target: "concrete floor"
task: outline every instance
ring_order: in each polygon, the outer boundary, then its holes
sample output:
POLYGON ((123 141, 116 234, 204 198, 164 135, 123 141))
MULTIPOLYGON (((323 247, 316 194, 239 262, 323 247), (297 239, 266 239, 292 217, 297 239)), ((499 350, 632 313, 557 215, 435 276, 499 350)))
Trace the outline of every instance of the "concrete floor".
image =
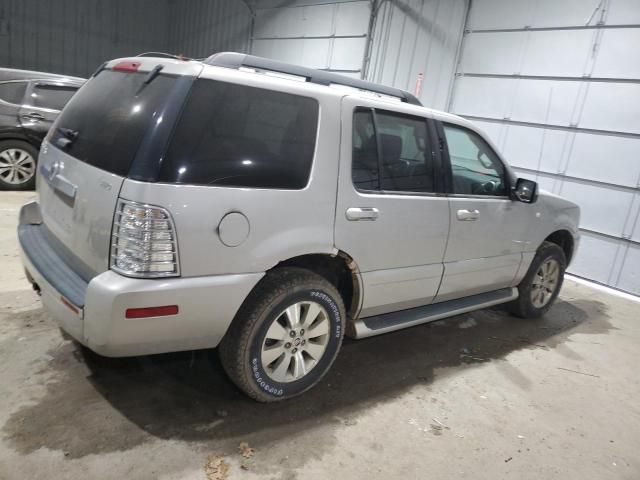
POLYGON ((16 248, 15 230, 17 207, 33 194, 0 193, 0 443, 0 479, 62 478, 137 479, 207 479, 204 467, 209 455, 224 455, 230 479, 483 479, 640 479, 640 335, 640 304, 567 281, 560 300, 543 320, 525 321, 510 317, 496 308, 362 341, 346 341, 334 367, 321 384, 306 395, 285 403, 264 405, 247 400, 224 376, 214 350, 126 359, 105 359, 82 350, 63 336, 42 309, 38 298, 23 278, 16 248), (252 458, 243 458, 237 450, 241 441, 256 449, 252 458))

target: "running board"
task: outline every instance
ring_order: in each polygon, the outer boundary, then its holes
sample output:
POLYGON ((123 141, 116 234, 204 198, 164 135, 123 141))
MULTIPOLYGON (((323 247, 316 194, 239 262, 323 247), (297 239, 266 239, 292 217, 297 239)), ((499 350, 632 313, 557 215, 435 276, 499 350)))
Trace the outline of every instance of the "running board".
POLYGON ((381 334, 433 321, 508 302, 518 297, 518 290, 514 288, 506 288, 494 291, 458 299, 390 313, 358 319, 353 322, 350 336, 359 339, 381 334))

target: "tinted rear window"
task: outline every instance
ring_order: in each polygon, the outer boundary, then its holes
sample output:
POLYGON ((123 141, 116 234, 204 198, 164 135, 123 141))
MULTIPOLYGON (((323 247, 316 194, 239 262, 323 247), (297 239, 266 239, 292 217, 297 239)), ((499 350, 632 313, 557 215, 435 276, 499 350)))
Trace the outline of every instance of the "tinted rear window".
POLYGON ((39 84, 35 86, 31 95, 31 102, 33 106, 57 110, 61 110, 78 89, 75 87, 39 84))
POLYGON ((145 133, 154 121, 158 121, 162 107, 175 81, 173 77, 160 74, 148 86, 143 83, 148 73, 126 73, 107 70, 101 72, 74 95, 62 112, 52 134, 51 142, 76 158, 103 170, 123 176, 127 174, 145 133), (68 146, 63 146, 65 139, 65 131, 75 138, 68 146))
POLYGON ((200 79, 195 82, 163 163, 158 180, 164 182, 266 188, 297 189, 304 188, 308 181, 314 152, 318 118, 318 103, 313 99, 285 93, 204 79, 200 79))

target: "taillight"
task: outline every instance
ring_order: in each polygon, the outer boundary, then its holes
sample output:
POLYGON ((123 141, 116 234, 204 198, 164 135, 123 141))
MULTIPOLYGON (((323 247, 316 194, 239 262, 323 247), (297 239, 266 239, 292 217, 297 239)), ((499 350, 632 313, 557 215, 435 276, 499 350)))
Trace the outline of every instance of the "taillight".
POLYGON ((178 248, 174 223, 168 211, 160 207, 138 203, 120 199, 115 213, 111 246, 111 258, 110 263, 111 269, 123 275, 135 277, 159 277, 176 276, 180 274, 179 269, 178 248))

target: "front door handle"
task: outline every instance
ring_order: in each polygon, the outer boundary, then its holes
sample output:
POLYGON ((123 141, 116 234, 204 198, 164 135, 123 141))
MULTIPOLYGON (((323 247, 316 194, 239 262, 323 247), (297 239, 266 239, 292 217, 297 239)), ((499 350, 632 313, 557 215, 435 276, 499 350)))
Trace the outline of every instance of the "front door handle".
POLYGON ((474 221, 478 219, 480 215, 480 214, 479 210, 468 210, 464 209, 466 210, 458 210, 457 213, 457 219, 460 221, 474 221))
POLYGON ((379 215, 379 209, 372 207, 351 207, 346 210, 346 216, 347 220, 352 221, 359 221, 364 220, 373 221, 377 219, 379 215))
POLYGON ((21 119, 22 118, 26 120, 37 121, 41 121, 46 120, 44 116, 40 114, 35 112, 32 112, 27 114, 21 115, 21 119))

